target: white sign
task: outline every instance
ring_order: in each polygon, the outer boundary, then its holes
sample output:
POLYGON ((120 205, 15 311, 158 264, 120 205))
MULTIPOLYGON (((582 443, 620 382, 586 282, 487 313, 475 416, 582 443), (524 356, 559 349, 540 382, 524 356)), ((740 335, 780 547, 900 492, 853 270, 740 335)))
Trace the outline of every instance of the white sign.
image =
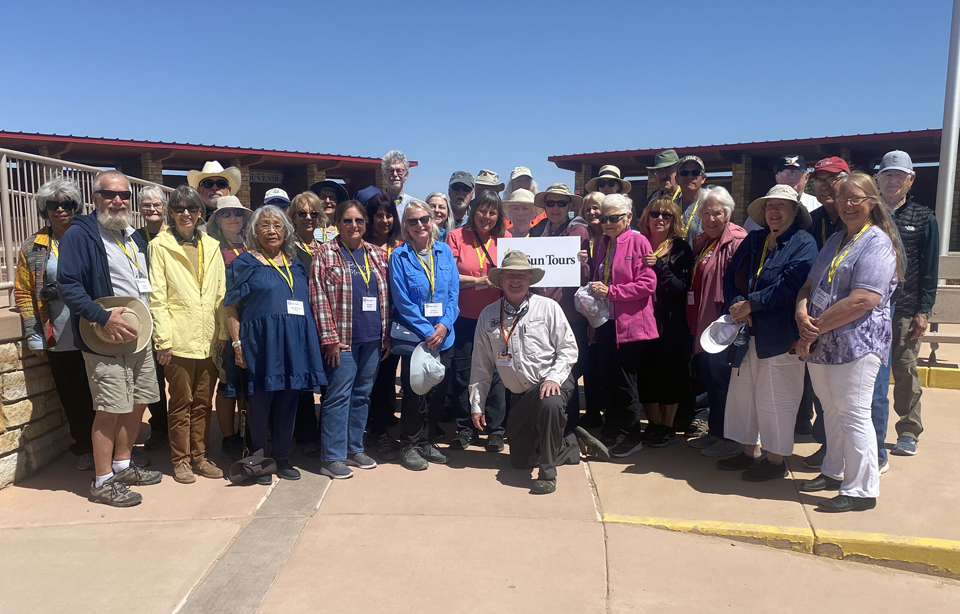
POLYGON ((278 171, 257 171, 251 170, 249 173, 249 183, 281 184, 283 181, 283 174, 278 171))
POLYGON ((578 255, 581 244, 580 238, 575 236, 566 237, 549 237, 503 238, 497 240, 498 267, 507 251, 520 251, 527 255, 531 265, 545 271, 544 278, 534 287, 579 287, 581 283, 580 273, 581 267, 578 255))

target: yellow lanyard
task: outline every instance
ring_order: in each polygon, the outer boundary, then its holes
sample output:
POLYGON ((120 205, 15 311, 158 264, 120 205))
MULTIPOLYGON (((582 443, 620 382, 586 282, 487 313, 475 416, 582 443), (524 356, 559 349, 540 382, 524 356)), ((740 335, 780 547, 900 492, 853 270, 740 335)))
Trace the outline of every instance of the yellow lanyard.
POLYGON ((596 239, 591 238, 589 241, 589 255, 591 259, 593 258, 596 239))
POLYGON ((662 242, 658 248, 653 253, 654 256, 658 257, 665 249, 667 247, 673 242, 669 239, 662 242))
POLYGON ((768 234, 765 240, 759 266, 755 275, 754 284, 756 285, 765 262, 770 237, 772 233, 768 233, 768 234))
POLYGON ((427 276, 429 282, 431 294, 431 302, 435 293, 435 264, 432 245, 429 247, 430 255, 430 264, 429 269, 419 254, 413 248, 418 260, 423 268, 427 276))
POLYGON ((53 232, 51 228, 49 238, 50 236, 50 245, 53 253, 55 257, 59 260, 58 240, 53 236, 53 232))
POLYGON ((353 261, 365 284, 368 291, 369 291, 369 283, 371 274, 368 255, 365 249, 364 252, 365 270, 360 268, 359 264, 349 248, 341 241, 339 241, 341 245, 353 261))
POLYGON ((835 272, 854 244, 866 230, 872 226, 872 223, 867 222, 863 227, 846 246, 843 252, 839 253, 841 242, 838 242, 834 257, 829 265, 827 279, 828 283, 832 283, 835 272))
POLYGON ((305 242, 298 236, 297 238, 307 253, 313 255, 313 249, 311 249, 309 245, 305 242))
POLYGON ((475 245, 475 250, 478 258, 479 264, 479 270, 482 276, 484 269, 485 255, 490 245, 494 238, 491 235, 483 248, 475 245))
MULTIPOLYGON (((686 236, 689 226, 697 212, 699 205, 699 200, 700 202, 699 196, 694 205, 692 212, 687 221, 683 223, 683 231, 686 236)), ((681 222, 682 220, 682 213, 681 215, 681 222)))
POLYGON ((605 254, 604 265, 604 284, 609 285, 612 273, 610 269, 610 255, 611 251, 610 246, 608 241, 608 248, 605 254))
POLYGON ((386 249, 388 263, 392 252, 395 248, 388 245, 386 249))
POLYGON ((693 281, 696 277, 697 272, 700 262, 704 260, 713 250, 719 241, 719 237, 717 240, 705 247, 706 248, 702 251, 694 264, 693 270, 691 278, 691 287, 693 281))
POLYGON ((286 268, 286 275, 271 258, 267 257, 267 259, 270 264, 283 278, 287 283, 291 291, 291 295, 293 296, 293 280, 292 271, 290 270, 288 262, 285 256, 281 253, 282 260, 285 268, 286 268))
MULTIPOLYGON (((123 241, 122 243, 115 232, 114 237, 115 241, 120 248, 130 261, 134 264, 138 271, 143 272, 136 257, 132 256, 125 247, 123 241)), ((134 243, 134 254, 136 254, 136 248, 134 243)))

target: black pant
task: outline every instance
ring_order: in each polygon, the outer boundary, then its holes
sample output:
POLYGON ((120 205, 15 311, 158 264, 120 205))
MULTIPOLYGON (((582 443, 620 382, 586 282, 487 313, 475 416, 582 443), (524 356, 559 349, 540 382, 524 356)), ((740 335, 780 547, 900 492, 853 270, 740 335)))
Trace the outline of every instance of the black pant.
POLYGON ((623 435, 639 431, 641 405, 639 399, 637 384, 637 375, 640 365, 642 341, 624 342, 617 345, 614 321, 609 321, 596 330, 596 340, 604 381, 604 388, 610 388, 614 399, 606 414, 603 429, 604 434, 610 436, 623 435))
POLYGON ((319 419, 315 403, 314 394, 312 391, 302 391, 297 406, 294 431, 294 438, 297 443, 301 445, 319 442, 320 438, 319 419))
POLYGON ((511 407, 511 419, 509 424, 510 460, 513 467, 520 469, 539 467, 539 479, 555 479, 557 464, 579 464, 579 447, 573 433, 564 434, 567 406, 575 387, 574 381, 571 375, 561 386, 559 395, 540 398, 540 385, 536 385, 521 395, 513 394, 514 403, 511 407))
POLYGON ((151 427, 151 431, 154 431, 166 434, 168 430, 166 384, 163 366, 156 362, 156 353, 154 350, 153 355, 159 388, 160 399, 156 402, 148 405, 150 413, 149 423, 151 427))
POLYGON ((77 456, 93 452, 91 438, 95 414, 83 357, 80 350, 46 352, 56 389, 64 409, 74 443, 69 448, 77 456))
MULTIPOLYGON (((410 386, 410 356, 402 356, 401 361, 401 386, 402 394, 400 424, 400 441, 405 445, 416 445, 421 446, 432 442, 434 431, 444 407, 446 395, 446 378, 439 384, 422 396, 413 392, 410 386)), ((446 371, 450 371, 452 348, 440 353, 440 359, 446 371)))
MULTIPOLYGON (((460 317, 454 323, 455 336, 451 360, 452 372, 448 371, 450 377, 446 378, 449 382, 451 396, 455 399, 456 422, 458 432, 473 431, 468 388, 470 381, 474 337, 477 325, 477 320, 460 317)), ((494 371, 492 383, 485 404, 485 413, 487 424, 486 433, 503 435, 506 412, 505 389, 496 371, 494 371)))
POLYGON ((397 368, 400 361, 400 356, 391 354, 380 364, 371 394, 371 400, 368 417, 367 432, 371 439, 375 440, 387 432, 387 419, 396 413, 396 384, 397 368))

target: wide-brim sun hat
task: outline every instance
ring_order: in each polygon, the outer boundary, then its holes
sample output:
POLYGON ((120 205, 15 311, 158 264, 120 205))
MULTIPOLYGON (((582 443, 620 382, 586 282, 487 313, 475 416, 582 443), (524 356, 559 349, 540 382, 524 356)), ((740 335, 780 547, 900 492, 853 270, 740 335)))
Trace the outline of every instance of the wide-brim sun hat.
POLYGON ((413 350, 410 360, 410 388, 416 395, 424 395, 437 385, 444 380, 445 369, 436 350, 431 350, 427 347, 426 342, 422 342, 413 350))
POLYGON ((245 223, 249 221, 253 214, 253 211, 243 205, 237 197, 232 195, 228 195, 220 198, 217 202, 217 206, 215 211, 238 209, 243 211, 245 215, 244 219, 245 223))
POLYGON ((492 268, 488 273, 488 278, 495 286, 500 287, 500 273, 503 271, 528 271, 532 273, 531 285, 534 285, 543 279, 545 272, 543 269, 531 266, 528 258, 525 253, 516 250, 506 251, 500 266, 492 268))
POLYGON ((812 218, 809 212, 806 208, 800 201, 799 196, 792 186, 777 184, 772 187, 765 196, 760 197, 753 201, 748 207, 747 213, 752 220, 763 228, 768 228, 764 213, 764 205, 766 201, 772 199, 785 200, 797 203, 797 217, 800 223, 800 228, 804 230, 808 229, 812 224, 812 218))
POLYGON ((647 170, 654 171, 664 168, 668 168, 678 164, 680 159, 677 153, 674 149, 667 149, 657 154, 654 158, 654 165, 647 167, 647 170))
POLYGON ((505 184, 499 180, 498 174, 490 170, 482 169, 477 175, 475 179, 475 188, 480 187, 487 189, 493 189, 498 192, 503 191, 505 187, 505 184))
POLYGON ((103 327, 86 319, 81 317, 79 324, 79 331, 82 339, 89 349, 95 353, 108 356, 117 356, 133 354, 142 351, 150 344, 152 335, 152 319, 148 308, 139 298, 122 296, 101 297, 95 301, 105 309, 111 312, 120 307, 126 308, 121 315, 123 321, 137 330, 137 334, 134 338, 127 341, 119 342, 113 341, 103 327))
POLYGON ((340 183, 330 180, 322 180, 312 184, 308 189, 319 197, 321 188, 329 188, 335 190, 337 194, 338 203, 343 202, 349 199, 349 195, 345 187, 340 183))
POLYGON ((606 165, 601 167, 597 177, 595 177, 588 181, 585 187, 587 192, 595 192, 599 191, 596 186, 598 180, 603 179, 607 180, 612 179, 618 180, 621 184, 621 194, 628 194, 632 188, 631 182, 623 179, 619 168, 613 165, 606 165))
POLYGON ((735 340, 743 325, 734 323, 729 314, 724 314, 705 329, 701 335, 700 344, 704 351, 711 354, 717 354, 730 346, 735 340))
POLYGON ((201 171, 191 170, 187 172, 188 184, 195 189, 199 189, 199 185, 202 180, 211 177, 222 177, 228 181, 230 187, 231 193, 235 195, 239 190, 241 185, 241 175, 240 170, 236 167, 232 166, 225 169, 218 161, 206 161, 201 171))
POLYGON ((521 188, 513 191, 509 200, 503 202, 504 204, 513 203, 534 204, 536 199, 535 195, 531 191, 521 188))
MULTIPOLYGON (((567 185, 560 183, 555 183, 542 192, 538 193, 534 198, 534 204, 539 207, 544 208, 544 201, 549 194, 553 194, 562 195, 570 198, 572 210, 577 210, 581 207, 583 199, 578 195, 572 193, 567 185)), ((515 200, 511 194, 511 201, 515 200)))

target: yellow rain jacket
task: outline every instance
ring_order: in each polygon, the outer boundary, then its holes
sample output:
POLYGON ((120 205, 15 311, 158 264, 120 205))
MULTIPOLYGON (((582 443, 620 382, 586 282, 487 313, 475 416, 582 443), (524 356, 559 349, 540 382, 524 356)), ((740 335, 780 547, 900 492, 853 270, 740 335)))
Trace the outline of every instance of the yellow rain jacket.
POLYGON ((198 249, 202 246, 202 281, 198 284, 198 274, 173 235, 174 230, 165 229, 149 242, 151 295, 150 310, 154 321, 153 336, 155 350, 171 349, 174 356, 192 359, 204 359, 213 355, 215 340, 229 340, 223 303, 225 292, 225 267, 218 241, 202 232, 198 249))

